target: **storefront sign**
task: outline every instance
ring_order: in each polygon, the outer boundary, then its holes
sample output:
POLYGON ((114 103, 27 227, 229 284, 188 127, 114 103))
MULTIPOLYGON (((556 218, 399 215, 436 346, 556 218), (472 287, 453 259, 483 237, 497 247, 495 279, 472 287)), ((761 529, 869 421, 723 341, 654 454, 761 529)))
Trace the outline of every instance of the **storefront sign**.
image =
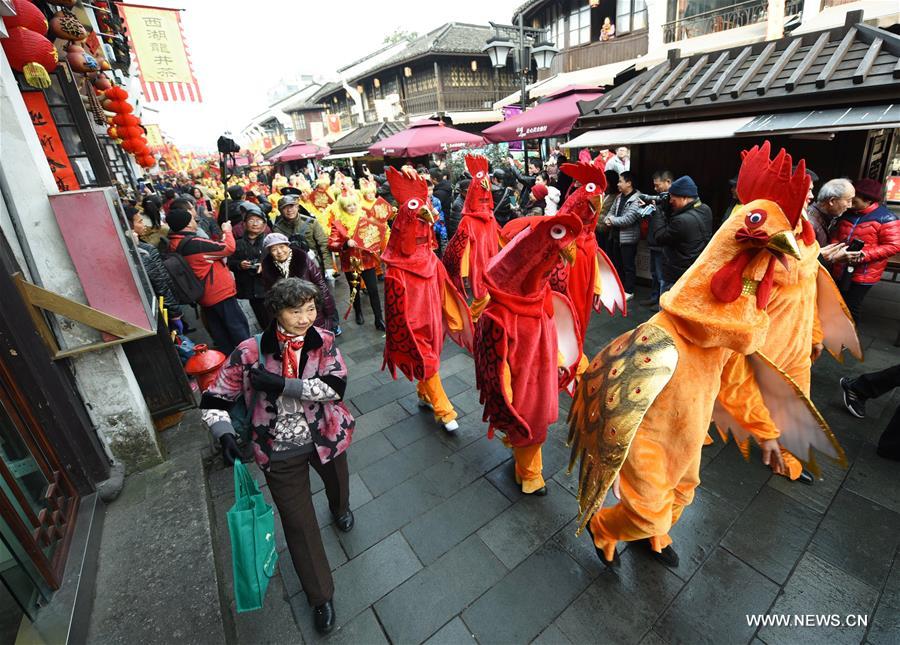
POLYGON ((184 39, 178 10, 155 8, 136 5, 117 4, 126 23, 133 52, 139 66, 142 86, 148 99, 152 101, 201 101, 200 90, 193 72, 184 39))
POLYGON ((890 202, 900 202, 900 176, 889 176, 886 180, 886 190, 885 201, 890 202))
MULTIPOLYGON (((519 105, 509 105, 502 108, 504 120, 509 119, 523 112, 519 105)), ((524 143, 520 140, 518 141, 512 141, 508 142, 508 149, 512 151, 513 150, 520 151, 524 150, 524 143)))
POLYGON ((146 133, 147 144, 152 152, 161 152, 165 149, 166 145, 161 133, 160 126, 156 124, 144 124, 144 126, 146 133))
POLYGON ((64 147, 46 99, 41 91, 21 93, 48 163, 52 172, 58 188, 61 192, 76 190, 80 187, 64 147))

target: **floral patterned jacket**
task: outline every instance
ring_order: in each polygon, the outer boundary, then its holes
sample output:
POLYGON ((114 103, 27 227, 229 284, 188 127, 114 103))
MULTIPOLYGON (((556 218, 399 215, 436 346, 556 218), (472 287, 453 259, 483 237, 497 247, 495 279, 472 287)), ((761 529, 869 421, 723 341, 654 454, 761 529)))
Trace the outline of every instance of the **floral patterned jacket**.
MULTIPOLYGON (((309 427, 317 453, 323 463, 330 461, 346 450, 350 443, 355 425, 353 416, 341 400, 347 384, 347 369, 332 332, 312 326, 305 336, 298 367, 302 378, 288 380, 283 396, 310 390, 302 385, 316 379, 328 386, 337 396, 338 400, 299 400, 300 404, 309 427)), ((227 413, 239 396, 243 396, 247 407, 251 405, 254 393, 249 376, 250 369, 257 364, 259 349, 263 355, 266 369, 275 374, 281 374, 281 349, 275 335, 275 322, 261 336, 258 350, 255 336, 243 341, 221 367, 215 383, 203 393, 200 406, 204 418, 216 438, 234 431, 227 413)), ((256 463, 264 470, 268 468, 274 440, 272 434, 275 428, 280 396, 258 391, 251 419, 251 435, 256 463)))

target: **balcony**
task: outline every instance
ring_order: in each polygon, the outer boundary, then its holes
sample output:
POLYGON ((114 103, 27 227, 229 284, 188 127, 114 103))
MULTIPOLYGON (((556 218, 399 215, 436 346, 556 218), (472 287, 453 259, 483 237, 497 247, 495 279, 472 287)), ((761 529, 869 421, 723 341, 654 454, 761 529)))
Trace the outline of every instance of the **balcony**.
MULTIPOLYGON (((767 0, 751 0, 724 7, 680 18, 663 25, 664 41, 668 43, 763 22, 767 19, 767 12, 768 4, 767 0)), ((803 0, 785 0, 785 18, 802 13, 803 0)))
POLYGON ((408 96, 401 100, 405 113, 410 116, 414 115, 429 114, 441 110, 448 111, 477 111, 491 109, 492 103, 496 100, 493 96, 490 88, 472 88, 467 90, 444 90, 442 94, 443 105, 439 105, 439 98, 436 92, 408 96))
POLYGON ((646 29, 639 31, 616 37, 607 41, 598 41, 562 50, 554 59, 548 72, 539 72, 539 80, 560 73, 569 72, 629 60, 648 53, 648 38, 646 29))

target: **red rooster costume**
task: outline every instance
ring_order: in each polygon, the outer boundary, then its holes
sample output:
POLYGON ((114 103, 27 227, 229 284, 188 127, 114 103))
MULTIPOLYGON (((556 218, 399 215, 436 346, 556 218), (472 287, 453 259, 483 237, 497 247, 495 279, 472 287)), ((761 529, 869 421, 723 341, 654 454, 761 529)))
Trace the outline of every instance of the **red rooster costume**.
POLYGON ((410 380, 417 380, 417 392, 422 403, 433 409, 435 419, 451 432, 459 426, 455 421, 457 415, 443 389, 439 375, 440 355, 446 333, 461 346, 471 350, 473 331, 471 318, 467 305, 449 279, 444 268, 433 251, 436 245, 432 227, 433 219, 426 182, 411 170, 401 172, 389 167, 386 172, 392 193, 398 204, 398 211, 382 261, 386 264, 384 289, 387 328, 383 367, 387 367, 395 379, 397 368, 410 380))
POLYGON ((550 290, 549 273, 562 255, 571 261, 573 244, 582 229, 578 218, 566 215, 554 217, 529 217, 516 220, 523 227, 489 264, 484 279, 490 299, 478 322, 475 341, 476 382, 484 408, 483 419, 489 423, 489 437, 497 430, 505 434, 505 443, 512 448, 515 459, 516 478, 525 494, 547 494, 542 474, 541 447, 546 438, 548 428, 558 418, 558 392, 574 377, 574 370, 580 358, 577 317, 567 296, 550 290))
POLYGON ((464 160, 472 178, 462 210, 462 218, 455 234, 448 244, 443 256, 443 262, 453 283, 464 296, 468 297, 465 282, 468 281, 472 299, 471 307, 473 319, 477 320, 487 303, 488 295, 484 280, 484 273, 491 258, 497 254, 500 248, 500 230, 493 213, 494 208, 487 159, 482 156, 467 155, 464 160))

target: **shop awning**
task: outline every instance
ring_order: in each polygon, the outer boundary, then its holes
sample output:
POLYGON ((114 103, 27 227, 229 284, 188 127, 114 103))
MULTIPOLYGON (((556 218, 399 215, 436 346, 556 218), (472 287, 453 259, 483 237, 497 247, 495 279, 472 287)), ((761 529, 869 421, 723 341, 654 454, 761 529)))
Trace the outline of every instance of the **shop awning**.
POLYGON ((333 154, 323 157, 323 160, 327 161, 330 160, 347 159, 361 157, 369 155, 368 151, 355 151, 357 152, 352 152, 333 154))
POLYGON ((725 119, 708 120, 614 128, 589 131, 562 145, 565 148, 607 147, 621 145, 714 139, 725 138, 736 136, 737 131, 758 117, 745 116, 725 119))
POLYGON ((486 129, 482 133, 487 141, 496 143, 517 140, 559 136, 567 134, 581 115, 578 106, 579 101, 596 99, 603 93, 595 87, 583 86, 570 86, 555 93, 549 100, 486 129))
POLYGON ((329 148, 325 147, 321 147, 311 143, 305 142, 295 142, 269 159, 273 163, 283 163, 296 160, 307 159, 321 158, 329 154, 329 148))
POLYGON ((484 138, 445 125, 441 122, 427 119, 411 124, 407 129, 382 140, 370 147, 369 151, 372 155, 382 157, 413 157, 468 148, 484 146, 484 138))
POLYGON ((802 133, 828 132, 900 127, 900 103, 871 106, 863 106, 774 114, 767 114, 758 116, 735 132, 737 136, 753 134, 802 133))

